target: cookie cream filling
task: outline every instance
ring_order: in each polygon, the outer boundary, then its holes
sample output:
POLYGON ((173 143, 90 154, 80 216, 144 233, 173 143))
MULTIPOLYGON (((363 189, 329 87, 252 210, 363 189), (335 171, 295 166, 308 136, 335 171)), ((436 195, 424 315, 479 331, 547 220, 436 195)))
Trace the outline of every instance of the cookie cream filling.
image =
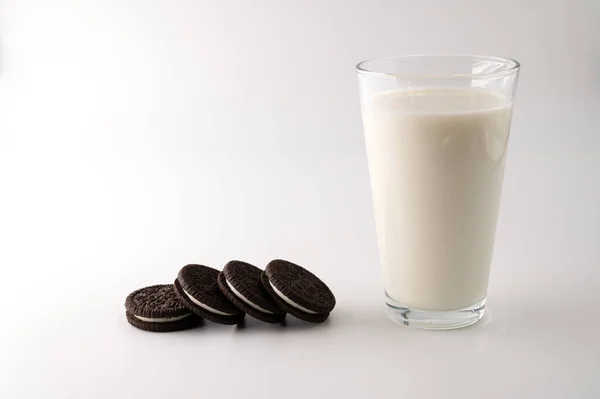
POLYGON ((233 287, 227 279, 225 279, 226 282, 228 286, 237 297, 250 306, 258 311, 269 314, 273 314, 273 312, 267 310, 253 303, 244 296, 233 287))
POLYGON ((305 308, 298 304, 293 301, 286 296, 273 285, 269 279, 269 283, 272 288, 277 295, 288 304, 293 307, 298 309, 306 313, 313 314, 318 314, 318 313, 305 308))
POLYGON ((199 301, 182 288, 183 291, 193 303, 212 313, 225 316, 231 316, 236 315, 233 313, 228 313, 220 311, 209 306, 199 301))
POLYGON ((136 315, 133 316, 140 320, 145 322, 156 323, 165 323, 178 321, 183 319, 191 315, 191 313, 186 313, 186 314, 179 316, 174 317, 156 318, 149 318, 136 315))

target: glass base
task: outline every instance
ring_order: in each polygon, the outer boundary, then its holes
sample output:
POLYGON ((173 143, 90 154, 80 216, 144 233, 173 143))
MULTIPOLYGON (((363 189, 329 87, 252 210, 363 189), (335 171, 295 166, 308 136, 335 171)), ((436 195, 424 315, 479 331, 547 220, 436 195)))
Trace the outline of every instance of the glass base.
POLYGON ((386 295, 387 314, 390 319, 395 322, 403 325, 421 329, 436 330, 445 330, 461 328, 471 325, 479 321, 483 317, 485 310, 486 298, 483 299, 470 306, 461 309, 448 311, 428 311, 411 308, 398 303, 386 295))

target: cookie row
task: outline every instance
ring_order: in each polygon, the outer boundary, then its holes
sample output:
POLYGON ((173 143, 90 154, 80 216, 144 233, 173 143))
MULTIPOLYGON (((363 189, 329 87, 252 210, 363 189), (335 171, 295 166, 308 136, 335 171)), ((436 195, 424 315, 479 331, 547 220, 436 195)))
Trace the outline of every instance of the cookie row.
POLYGON ((221 272, 207 266, 192 264, 184 266, 179 272, 174 284, 145 287, 131 293, 127 298, 125 304, 127 321, 133 326, 143 330, 158 332, 176 331, 196 327, 203 318, 221 324, 239 324, 247 314, 266 323, 281 323, 288 313, 302 320, 317 323, 325 321, 335 306, 335 298, 328 286, 315 275, 299 265, 280 259, 269 262, 264 271, 257 267, 243 261, 232 261, 226 264, 221 272))

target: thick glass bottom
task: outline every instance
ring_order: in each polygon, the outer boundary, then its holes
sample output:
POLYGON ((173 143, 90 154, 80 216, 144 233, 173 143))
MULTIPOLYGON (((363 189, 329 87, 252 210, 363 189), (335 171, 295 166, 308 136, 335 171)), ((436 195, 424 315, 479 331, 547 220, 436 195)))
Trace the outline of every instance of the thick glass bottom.
POLYGON ((387 314, 390 319, 396 323, 415 328, 433 330, 445 330, 461 328, 471 325, 479 321, 483 316, 485 312, 486 297, 470 306, 461 309, 448 311, 428 311, 411 308, 396 302, 386 295, 387 314))

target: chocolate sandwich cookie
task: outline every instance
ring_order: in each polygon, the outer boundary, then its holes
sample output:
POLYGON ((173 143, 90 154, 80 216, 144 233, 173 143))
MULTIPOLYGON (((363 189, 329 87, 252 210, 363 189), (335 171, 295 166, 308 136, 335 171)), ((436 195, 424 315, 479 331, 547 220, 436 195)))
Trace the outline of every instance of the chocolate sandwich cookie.
POLYGON ((336 302, 334 295, 325 283, 312 273, 300 266, 284 260, 273 260, 267 266, 261 276, 261 282, 278 306, 295 317, 310 322, 318 323, 326 320, 335 306, 336 302))
POLYGON ((143 288, 135 291, 128 295, 125 302, 126 314, 127 321, 133 326, 146 331, 157 332, 167 332, 183 330, 197 326, 201 320, 182 305, 175 292, 173 285, 156 285, 143 288))
POLYGON ((244 319, 245 314, 233 305, 220 290, 217 283, 217 279, 219 274, 218 270, 202 265, 190 264, 182 268, 179 272, 177 278, 174 283, 176 294, 185 307, 197 315, 217 323, 224 324, 237 324, 244 319))
POLYGON ((285 318, 286 314, 272 299, 261 283, 261 278, 262 270, 250 264, 240 261, 232 261, 227 263, 218 277, 218 285, 222 292, 236 307, 255 318, 268 323, 281 323, 285 318))

